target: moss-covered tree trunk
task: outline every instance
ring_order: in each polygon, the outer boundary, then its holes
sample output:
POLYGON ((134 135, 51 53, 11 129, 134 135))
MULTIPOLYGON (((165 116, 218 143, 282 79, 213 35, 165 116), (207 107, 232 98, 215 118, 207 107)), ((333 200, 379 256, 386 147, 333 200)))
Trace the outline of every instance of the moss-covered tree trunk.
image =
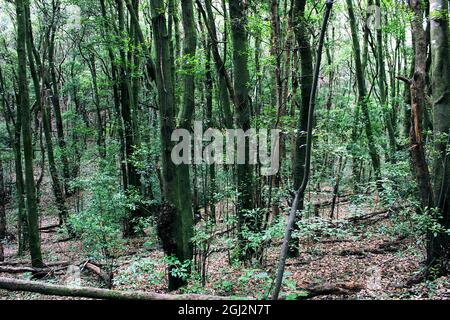
MULTIPOLYGON (((171 159, 171 155, 174 145, 171 140, 171 136, 176 127, 175 122, 176 105, 170 51, 167 26, 166 11, 163 1, 159 0, 151 1, 152 23, 153 28, 157 62, 158 67, 156 74, 159 102, 162 158, 161 156, 162 168, 163 195, 164 203, 162 209, 159 224, 159 233, 162 238, 166 254, 173 255, 182 263, 193 258, 193 248, 191 240, 193 233, 193 221, 191 187, 189 176, 189 168, 185 166, 176 166, 171 159)), ((176 290, 186 283, 185 279, 177 276, 172 272, 176 266, 169 265, 169 290, 176 290)))
POLYGON ((377 188, 379 192, 383 191, 381 180, 381 163, 374 137, 373 129, 370 116, 367 98, 368 98, 363 66, 361 59, 361 52, 358 34, 358 30, 354 12, 352 0, 346 0, 349 17, 355 63, 356 74, 359 97, 358 98, 358 104, 361 108, 365 130, 368 143, 369 154, 371 159, 372 165, 374 171, 377 188))
POLYGON ((17 42, 18 64, 18 72, 19 106, 22 116, 23 121, 22 126, 23 144, 25 164, 25 183, 27 211, 28 215, 29 243, 32 265, 38 268, 43 266, 40 242, 38 212, 36 197, 36 191, 34 178, 33 161, 33 153, 29 97, 27 71, 26 38, 27 29, 25 7, 26 3, 22 0, 16 0, 17 42))
POLYGON ((410 140, 410 149, 412 162, 418 186, 422 209, 432 207, 434 202, 429 170, 425 152, 425 140, 423 136, 423 130, 424 116, 426 108, 426 69, 427 49, 425 33, 423 27, 423 0, 413 0, 410 5, 414 15, 412 21, 412 34, 414 39, 415 49, 415 68, 413 77, 410 84, 411 96, 411 117, 410 140))
MULTIPOLYGON (((386 73, 385 60, 383 46, 383 29, 379 28, 376 33, 377 43, 377 59, 379 79, 378 78, 380 93, 380 98, 386 127, 388 132, 389 146, 390 148, 389 153, 390 161, 393 162, 397 150, 397 146, 391 111, 388 103, 387 80, 386 73)), ((375 0, 375 5, 381 8, 381 0, 375 0)))
POLYGON ((0 262, 4 261, 4 255, 3 244, 6 237, 7 226, 6 225, 6 193, 4 181, 3 166, 3 160, 0 156, 0 262))
MULTIPOLYGON (((441 0, 430 0, 432 67, 432 79, 434 120, 434 124, 437 156, 435 164, 434 175, 434 195, 440 215, 438 219, 444 230, 450 230, 450 161, 449 156, 450 114, 450 73, 449 22, 447 1, 441 0)), ((450 256, 449 244, 450 246, 449 234, 444 231, 436 236, 430 232, 427 254, 428 265, 432 267, 436 267, 443 273, 448 272, 448 263, 450 256)))
MULTIPOLYGON (((248 66, 248 41, 246 9, 242 0, 229 0, 229 7, 233 44, 233 59, 234 81, 234 88, 236 104, 236 128, 241 129, 245 132, 251 128, 250 118, 251 114, 251 108, 249 100, 249 84, 250 78, 248 66)), ((254 252, 246 247, 247 242, 244 235, 247 229, 250 231, 255 231, 256 223, 254 215, 250 211, 254 209, 253 198, 254 194, 253 181, 253 171, 249 163, 249 142, 247 138, 245 154, 246 154, 246 163, 236 165, 237 183, 237 191, 238 237, 239 239, 240 253, 239 257, 241 261, 248 261, 252 256, 254 252)))
MULTIPOLYGON (((228 72, 225 67, 224 61, 219 51, 217 30, 214 17, 211 0, 205 0, 205 11, 199 1, 197 1, 197 5, 203 17, 210 36, 212 52, 215 63, 218 80, 220 105, 224 121, 224 125, 227 129, 231 129, 233 126, 233 114, 231 108, 230 98, 234 100, 234 92, 228 72)), ((224 55, 226 59, 226 51, 227 47, 225 44, 224 49, 224 55)), ((226 31, 224 40, 226 41, 226 31)))
MULTIPOLYGON (((33 53, 32 32, 31 22, 28 9, 26 13, 27 31, 26 42, 28 61, 34 89, 36 104, 41 111, 42 115, 42 120, 46 145, 50 176, 51 176, 53 193, 55 197, 55 201, 58 208, 59 222, 62 225, 65 221, 67 217, 67 209, 65 204, 65 200, 63 188, 63 184, 61 182, 55 160, 51 129, 50 110, 45 103, 44 88, 41 87, 45 82, 45 72, 43 68, 42 61, 38 61, 37 64, 40 68, 41 75, 39 76, 35 60, 33 53)), ((58 101, 55 107, 55 97, 52 97, 53 105, 54 109, 59 109, 59 96, 57 99, 58 101)), ((48 36, 45 40, 54 42, 54 35, 51 41, 48 36)), ((54 55, 49 52, 49 56, 54 55)), ((63 139, 63 145, 65 145, 64 138, 63 139)), ((50 51, 54 50, 54 48, 48 50, 50 51)), ((52 78, 52 81, 57 79, 52 78)), ((63 162, 68 159, 66 158, 63 162)))
MULTIPOLYGON (((298 190, 304 180, 306 156, 306 151, 307 135, 309 119, 309 110, 311 95, 313 80, 313 57, 311 47, 309 40, 310 37, 307 30, 307 24, 305 14, 306 0, 296 0, 294 7, 294 30, 299 53, 301 66, 300 87, 301 94, 300 115, 297 126, 297 133, 295 143, 294 162, 293 167, 294 175, 294 190, 298 190)), ((299 248, 298 241, 294 238, 291 242, 289 250, 289 256, 294 257, 299 256, 299 248)), ((304 207, 304 197, 299 200, 299 209, 300 213, 304 207)))
MULTIPOLYGON (((56 20, 60 12, 60 1, 57 0, 52 2, 53 8, 53 19, 50 32, 49 55, 48 53, 50 77, 52 90, 52 95, 51 100, 52 100, 55 123, 56 123, 57 139, 58 145, 61 150, 61 156, 63 171, 63 179, 62 183, 66 195, 70 195, 69 188, 69 184, 71 179, 69 163, 67 155, 66 144, 65 140, 62 116, 61 106, 60 102, 59 83, 55 63, 55 55, 56 53, 55 40, 57 29, 56 20)), ((29 31, 31 28, 31 24, 28 29, 29 31)))

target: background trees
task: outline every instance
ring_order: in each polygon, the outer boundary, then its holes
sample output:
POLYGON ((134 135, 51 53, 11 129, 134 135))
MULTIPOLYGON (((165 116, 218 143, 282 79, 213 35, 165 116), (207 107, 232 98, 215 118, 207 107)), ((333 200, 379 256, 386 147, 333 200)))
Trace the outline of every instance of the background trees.
MULTIPOLYGON (((317 72, 317 101, 314 116, 310 112, 314 72, 326 1, 282 0, 188 0, 184 1, 160 0, 36 0, 1 1, 0 74, 0 240, 9 244, 8 232, 16 235, 18 255, 30 253, 33 267, 43 267, 49 253, 40 249, 43 225, 57 217, 60 240, 83 241, 86 253, 106 262, 111 277, 115 274, 114 265, 131 243, 157 236, 155 243, 162 242, 170 290, 178 290, 198 277, 206 287, 212 255, 221 253, 222 264, 265 267, 274 261, 295 196, 307 176, 307 188, 301 192, 288 256, 298 260, 305 246, 305 238, 323 237, 331 229, 342 235, 346 227, 333 229, 336 223, 384 210, 399 212, 388 229, 397 235, 409 221, 408 236, 426 241, 428 276, 447 273, 449 186, 448 135, 450 128, 450 115, 448 7, 445 1, 354 1, 336 2, 323 38, 323 62, 317 72), (170 160, 173 147, 172 134, 175 129, 194 130, 194 120, 218 129, 281 129, 281 170, 273 177, 262 176, 262 165, 237 164, 209 165, 202 163, 176 165, 170 160), (308 129, 313 153, 310 167, 307 159, 308 129)), ((273 281, 274 271, 266 277, 273 281)), ((248 146, 245 158, 251 158, 248 146)))

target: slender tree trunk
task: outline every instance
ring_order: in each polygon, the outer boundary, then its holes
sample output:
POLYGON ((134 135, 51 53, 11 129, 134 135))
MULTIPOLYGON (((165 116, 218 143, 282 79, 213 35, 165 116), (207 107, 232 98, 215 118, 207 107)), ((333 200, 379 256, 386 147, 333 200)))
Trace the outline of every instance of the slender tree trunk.
MULTIPOLYGON (((391 162, 395 161, 394 160, 395 154, 397 150, 397 146, 393 124, 392 117, 392 113, 388 103, 387 82, 385 62, 385 59, 383 51, 383 32, 382 28, 379 28, 376 33, 377 37, 377 56, 379 72, 379 85, 382 108, 385 120, 385 124, 388 132, 389 144, 390 148, 389 157, 391 162)), ((375 5, 381 8, 381 0, 375 0, 375 5)))
POLYGON ((16 0, 17 34, 18 70, 19 92, 19 105, 23 121, 22 125, 23 143, 25 163, 25 186, 27 199, 26 200, 28 214, 29 242, 31 257, 33 267, 39 268, 43 266, 42 254, 41 253, 38 216, 38 211, 36 199, 36 192, 34 179, 32 137, 28 86, 27 71, 26 40, 27 29, 26 24, 25 4, 23 0, 16 0))
MULTIPOLYGON (((3 93, 2 100, 5 111, 4 113, 7 126, 14 128, 9 131, 11 135, 10 137, 13 142, 14 160, 16 179, 16 201, 18 212, 17 225, 18 247, 18 256, 22 256, 28 247, 28 229, 27 216, 25 210, 25 203, 24 186, 22 162, 21 143, 22 119, 20 108, 17 106, 15 122, 14 120, 14 116, 10 106, 7 105, 7 98, 3 93)), ((4 80, 1 68, 0 69, 0 87, 2 92, 6 93, 4 80)), ((17 95, 15 98, 18 99, 17 95)))
MULTIPOLYGON (((42 114, 42 121, 43 125, 50 173, 52 181, 52 187, 58 209, 59 221, 61 225, 64 223, 67 217, 67 210, 63 190, 63 184, 61 184, 55 160, 54 153, 51 129, 50 110, 46 105, 44 99, 44 90, 43 86, 45 82, 45 71, 41 60, 37 63, 41 68, 41 77, 39 77, 33 53, 32 33, 31 22, 28 15, 29 13, 27 9, 27 35, 26 39, 28 60, 30 68, 30 73, 33 81, 36 103, 42 114)), ((55 97, 52 98, 54 109, 59 109, 59 97, 56 107, 54 102, 55 97)), ((51 55, 50 52, 55 49, 49 49, 49 56, 51 55)), ((53 73, 52 76, 52 81, 57 79, 53 79, 53 73)), ((49 41, 54 41, 54 37, 53 39, 49 41)), ((64 153, 63 148, 62 151, 64 153)))
POLYGON ((214 58, 219 84, 219 91, 221 107, 224 119, 224 124, 227 129, 233 128, 233 114, 231 109, 230 98, 234 101, 235 99, 234 89, 232 85, 230 77, 225 67, 225 64, 219 50, 217 30, 213 13, 211 0, 205 0, 205 11, 199 0, 195 1, 205 22, 211 41, 213 58, 214 58))
MULTIPOLYGON (((127 69, 128 61, 125 49, 121 45, 120 50, 121 63, 119 67, 119 75, 121 103, 121 112, 124 128, 125 151, 126 157, 128 192, 132 189, 138 191, 140 187, 139 183, 140 179, 136 169, 131 160, 134 152, 134 145, 135 147, 132 116, 132 96, 131 88, 128 83, 131 83, 131 78, 127 69)), ((124 235, 131 236, 135 234, 135 219, 140 216, 140 210, 137 208, 130 212, 130 218, 125 221, 124 235)), ((122 37, 125 36, 126 26, 125 14, 123 0, 116 0, 118 10, 119 22, 119 33, 122 37)), ((137 25, 134 9, 130 0, 125 0, 128 9, 133 17, 134 25, 137 25)), ((141 43, 145 40, 142 38, 141 43)))
MULTIPOLYGON (((301 98, 300 117, 297 126, 297 132, 295 144, 294 161, 293 167, 294 175, 294 190, 298 190, 303 182, 305 173, 306 153, 307 135, 309 119, 309 108, 310 104, 313 80, 313 56, 309 39, 305 14, 306 0, 295 0, 294 9, 294 15, 296 23, 294 27, 301 65, 300 89, 301 93, 301 98)), ((293 239, 290 245, 289 252, 289 257, 297 257, 299 254, 299 245, 297 240, 293 239)), ((301 212, 304 208, 304 196, 299 201, 298 211, 301 212)), ((298 99, 294 95, 293 99, 298 99)), ((297 229, 296 224, 293 228, 297 229)))
POLYGON ((93 52, 89 54, 88 60, 89 68, 91 72, 93 89, 93 95, 94 99, 96 120, 97 134, 97 146, 99 154, 101 158, 106 158, 106 146, 102 114, 102 110, 101 106, 100 97, 98 86, 98 78, 97 73, 96 58, 93 52))
POLYGON ((352 0, 346 0, 349 15, 355 61, 356 74, 359 96, 358 103, 361 107, 365 129, 368 142, 369 153, 374 171, 377 188, 380 194, 383 190, 383 187, 381 181, 381 163, 375 142, 373 130, 368 107, 368 98, 364 74, 363 65, 361 61, 361 53, 358 35, 356 20, 354 13, 352 0))
POLYGON ((324 44, 327 27, 333 5, 333 0, 327 0, 319 41, 317 52, 316 63, 313 76, 313 81, 311 89, 311 95, 308 115, 309 119, 307 134, 306 158, 304 172, 304 179, 294 198, 287 223, 286 229, 277 270, 274 288, 272 296, 272 300, 278 300, 279 295, 282 287, 286 261, 288 254, 293 229, 299 207, 300 199, 303 199, 309 183, 309 179, 311 172, 312 147, 313 141, 313 119, 315 111, 317 93, 319 81, 321 61, 322 61, 322 52, 324 44))
MULTIPOLYGON (((70 172, 69 161, 67 155, 66 145, 64 133, 61 109, 58 78, 56 74, 55 59, 55 43, 56 27, 54 24, 52 28, 49 47, 49 56, 48 54, 49 61, 50 77, 52 85, 52 100, 54 116, 56 125, 58 146, 61 150, 61 156, 63 168, 63 184, 66 195, 70 195, 69 189, 69 185, 71 178, 70 172)), ((59 11, 59 4, 56 10, 59 11)))
POLYGON ((6 224, 6 193, 4 181, 3 166, 3 160, 0 156, 0 262, 4 261, 4 253, 3 244, 6 238, 7 225, 6 224))
MULTIPOLYGON (((120 95, 118 83, 118 72, 113 51, 111 45, 108 45, 108 55, 110 60, 111 66, 111 75, 113 94, 114 105, 114 109, 116 114, 118 124, 117 126, 120 143, 120 162, 122 177, 122 181, 124 190, 128 190, 128 183, 127 170, 125 149, 126 149, 124 137, 124 131, 123 120, 121 114, 120 95)), ((106 9, 105 0, 100 0, 100 3, 103 21, 103 33, 106 40, 108 36, 108 18, 106 9)))

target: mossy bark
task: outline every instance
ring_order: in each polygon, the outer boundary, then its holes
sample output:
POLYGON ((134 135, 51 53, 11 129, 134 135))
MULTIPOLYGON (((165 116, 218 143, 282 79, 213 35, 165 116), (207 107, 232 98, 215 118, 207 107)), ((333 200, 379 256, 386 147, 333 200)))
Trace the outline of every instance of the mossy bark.
POLYGON ((19 105, 23 121, 22 126, 23 144, 25 164, 25 178, 26 202, 28 215, 29 243, 32 263, 33 267, 42 267, 43 265, 40 241, 37 203, 36 198, 36 192, 33 167, 33 154, 29 94, 28 88, 27 67, 26 42, 26 32, 27 34, 25 7, 26 3, 22 0, 16 0, 17 36, 18 69, 19 95, 19 105))

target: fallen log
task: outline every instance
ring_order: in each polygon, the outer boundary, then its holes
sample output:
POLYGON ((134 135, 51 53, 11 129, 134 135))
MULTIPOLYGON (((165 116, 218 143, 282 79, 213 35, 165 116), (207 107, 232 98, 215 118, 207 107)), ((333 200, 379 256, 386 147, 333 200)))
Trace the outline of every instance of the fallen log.
MULTIPOLYGON (((27 273, 40 273, 45 271, 46 269, 37 268, 27 267, 14 267, 0 266, 0 273, 8 273, 12 274, 27 273)), ((51 270, 49 269, 48 269, 49 271, 51 270)))
MULTIPOLYGON (((319 202, 315 202, 313 203, 313 207, 321 209, 322 208, 329 207, 333 204, 333 200, 324 200, 326 201, 319 202)), ((350 202, 350 198, 348 198, 352 195, 345 195, 340 197, 338 198, 340 199, 336 200, 335 204, 341 204, 350 202)))
MULTIPOLYGON (((25 267, 29 267, 29 261, 3 261, 5 262, 0 262, 0 266, 11 267, 18 267, 16 266, 25 267)), ((72 264, 68 261, 62 261, 58 262, 54 262, 44 263, 44 264, 46 268, 57 267, 66 267, 70 264, 72 264)), ((80 264, 78 263, 73 263, 76 264, 80 264)))
POLYGON ((302 290, 306 293, 298 297, 297 300, 305 300, 320 296, 337 295, 349 295, 354 294, 364 289, 364 286, 358 284, 354 285, 354 284, 350 285, 342 284, 340 285, 326 284, 324 285, 320 285, 308 287, 309 288, 302 290))
POLYGON ((40 226, 39 231, 47 231, 55 229, 60 227, 62 225, 58 224, 54 224, 56 225, 52 225, 41 227, 40 226))
POLYGON ((226 297, 194 294, 178 295, 161 294, 136 291, 120 291, 94 288, 84 287, 77 288, 32 281, 27 281, 0 277, 0 289, 11 291, 30 292, 54 296, 63 296, 70 297, 87 298, 103 300, 122 300, 129 301, 138 300, 142 301, 161 300, 232 300, 232 297, 226 297))

